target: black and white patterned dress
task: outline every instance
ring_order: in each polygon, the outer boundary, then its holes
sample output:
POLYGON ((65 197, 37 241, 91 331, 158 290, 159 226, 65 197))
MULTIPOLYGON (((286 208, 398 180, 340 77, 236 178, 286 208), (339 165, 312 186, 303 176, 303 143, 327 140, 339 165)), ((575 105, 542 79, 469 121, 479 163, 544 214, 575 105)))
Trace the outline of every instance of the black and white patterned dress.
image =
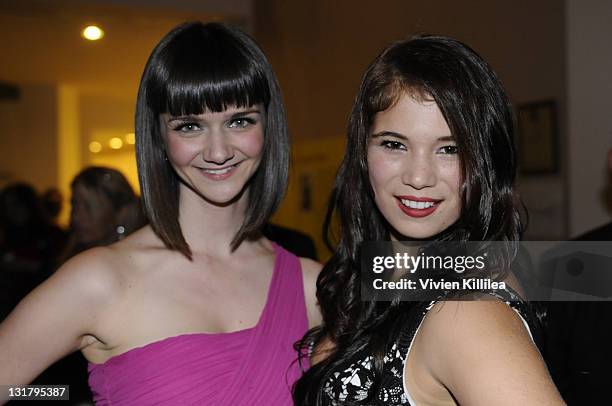
MULTIPOLYGON (((346 363, 346 367, 342 367, 332 373, 325 383, 323 389, 324 395, 323 404, 327 406, 345 406, 349 405, 370 406, 387 406, 410 405, 415 406, 411 400, 410 395, 404 391, 403 381, 403 373, 405 361, 411 344, 418 329, 427 313, 436 302, 418 302, 413 309, 415 314, 401 331, 398 339, 387 352, 384 358, 383 376, 377 389, 373 390, 374 376, 371 355, 360 354, 353 360, 346 363)), ((535 342, 539 343, 539 338, 533 335, 540 330, 534 313, 530 306, 521 301, 517 295, 509 291, 499 291, 492 294, 512 307, 522 318, 535 342)))

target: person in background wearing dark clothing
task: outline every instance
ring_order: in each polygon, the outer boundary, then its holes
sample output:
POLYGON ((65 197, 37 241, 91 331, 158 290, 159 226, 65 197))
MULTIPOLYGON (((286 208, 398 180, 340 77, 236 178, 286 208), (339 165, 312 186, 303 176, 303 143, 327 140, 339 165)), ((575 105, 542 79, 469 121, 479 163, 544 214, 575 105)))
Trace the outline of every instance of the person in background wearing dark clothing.
MULTIPOLYGON (((610 393, 609 384, 612 365, 612 301, 586 301, 584 302, 548 302, 546 321, 546 346, 545 357, 553 378, 568 405, 597 405, 610 404, 610 393)), ((574 241, 612 241, 612 221, 575 238, 574 241)), ((607 156, 609 179, 608 186, 604 193, 607 206, 612 210, 612 149, 610 149, 607 156)))
POLYGON ((31 185, 23 183, 16 183, 8 186, 0 192, 0 322, 6 317, 18 302, 36 286, 44 280, 54 268, 57 258, 63 249, 65 242, 65 233, 58 227, 48 221, 42 210, 39 198, 35 190, 31 185))
POLYGON ((41 195, 41 203, 44 213, 47 217, 48 221, 54 224, 58 224, 58 218, 61 212, 63 205, 63 198, 61 192, 57 188, 53 187, 48 189, 41 195))
POLYGON ((60 228, 49 222, 43 211, 38 195, 33 187, 25 183, 17 183, 7 186, 0 194, 0 224, 3 230, 4 240, 0 249, 0 269, 41 274, 47 273, 54 264, 55 259, 63 247, 64 235, 60 228))
POLYGON ((305 257, 318 261, 316 249, 314 242, 308 235, 299 231, 268 223, 264 228, 263 233, 265 237, 277 243, 289 251, 300 257, 305 257))

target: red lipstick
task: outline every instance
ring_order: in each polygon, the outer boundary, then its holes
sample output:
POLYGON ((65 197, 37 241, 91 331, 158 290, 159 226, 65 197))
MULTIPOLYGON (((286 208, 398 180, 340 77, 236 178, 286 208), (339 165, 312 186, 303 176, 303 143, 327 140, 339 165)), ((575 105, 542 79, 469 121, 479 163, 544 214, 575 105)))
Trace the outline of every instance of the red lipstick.
POLYGON ((434 212, 438 207, 441 200, 438 200, 426 197, 406 196, 396 196, 399 208, 408 216, 416 218, 420 218, 428 216, 434 212), (403 204, 401 200, 407 200, 419 202, 429 202, 433 203, 433 206, 427 208, 419 209, 409 207, 403 204))

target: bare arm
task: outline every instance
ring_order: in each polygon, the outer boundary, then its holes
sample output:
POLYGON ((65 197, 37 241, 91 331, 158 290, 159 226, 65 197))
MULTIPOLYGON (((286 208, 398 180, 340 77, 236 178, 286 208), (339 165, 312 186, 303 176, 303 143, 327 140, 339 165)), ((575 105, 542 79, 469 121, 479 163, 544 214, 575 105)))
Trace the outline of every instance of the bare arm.
POLYGON ((459 404, 469 406, 502 405, 563 405, 564 403, 552 381, 543 361, 520 317, 505 303, 495 301, 471 301, 438 303, 430 310, 418 334, 420 354, 416 354, 423 367, 431 373, 431 377, 449 391, 459 404))
POLYGON ((28 384, 50 365, 67 354, 83 348, 86 344, 84 338, 88 335, 95 335, 95 326, 100 312, 108 303, 112 295, 115 283, 106 260, 109 248, 98 248, 80 255, 71 260, 46 281, 25 297, 8 317, 0 325, 0 385, 21 385, 28 384))

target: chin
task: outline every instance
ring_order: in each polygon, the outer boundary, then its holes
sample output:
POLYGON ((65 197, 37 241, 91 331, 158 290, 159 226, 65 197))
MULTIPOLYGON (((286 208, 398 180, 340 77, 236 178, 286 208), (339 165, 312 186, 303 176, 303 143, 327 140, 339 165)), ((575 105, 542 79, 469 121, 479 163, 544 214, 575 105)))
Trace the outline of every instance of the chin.
POLYGON ((197 195, 212 203, 227 203, 233 200, 236 196, 240 195, 245 183, 241 180, 235 179, 223 181, 208 181, 193 177, 180 178, 180 181, 190 190, 197 195))
POLYGON ((421 240, 426 240, 431 238, 437 235, 444 230, 443 229, 437 230, 419 230, 421 229, 416 230, 413 228, 403 228, 399 227, 401 228, 396 228, 397 233, 402 237, 410 239, 421 240))
POLYGON ((418 221, 408 219, 405 217, 398 218, 390 216, 386 218, 389 225, 390 225, 398 239, 404 239, 427 240, 437 236, 448 228, 444 223, 442 224, 432 219, 425 221, 422 220, 418 221))
POLYGON ((227 206, 232 204, 238 201, 244 195, 246 188, 228 188, 228 190, 221 190, 216 193, 210 193, 209 188, 205 190, 209 193, 204 193, 198 192, 199 195, 211 204, 219 206, 227 206))
POLYGON ((454 227, 455 224, 458 218, 450 222, 443 222, 435 224, 408 224, 404 219, 394 222, 388 221, 392 228, 398 239, 405 238, 405 239, 426 240, 430 240, 438 238, 441 234, 454 227))

